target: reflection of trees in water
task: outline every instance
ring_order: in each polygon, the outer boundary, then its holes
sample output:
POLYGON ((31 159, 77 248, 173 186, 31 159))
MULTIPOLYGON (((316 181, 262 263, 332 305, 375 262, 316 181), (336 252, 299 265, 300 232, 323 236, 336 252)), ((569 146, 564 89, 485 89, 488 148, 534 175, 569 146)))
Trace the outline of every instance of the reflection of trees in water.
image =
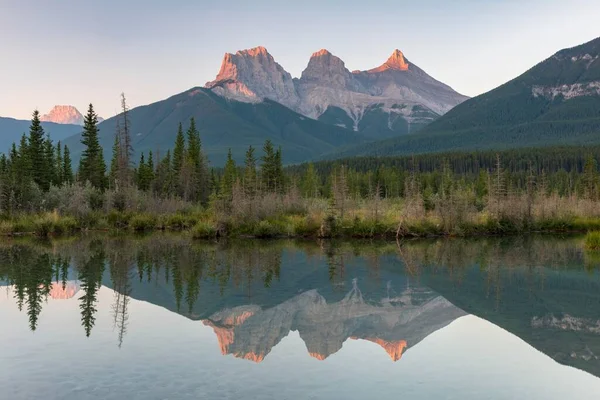
POLYGON ((117 330, 117 339, 119 348, 121 348, 127 329, 128 317, 128 305, 130 300, 131 288, 131 270, 133 263, 132 259, 125 250, 127 247, 127 241, 120 240, 115 242, 107 256, 111 281, 113 286, 114 294, 114 301, 112 306, 113 330, 117 330))
POLYGON ((403 264, 408 275, 416 277, 424 273, 443 275, 453 282, 458 291, 472 267, 478 267, 489 298, 494 298, 498 307, 505 286, 510 285, 516 280, 525 279, 530 293, 535 289, 544 290, 547 270, 583 269, 584 263, 584 256, 579 239, 569 239, 554 237, 530 237, 490 238, 475 240, 456 239, 421 241, 407 241, 398 243, 398 257, 403 264))
POLYGON ((95 315, 97 311, 96 305, 97 301, 97 293, 101 286, 105 265, 105 258, 104 247, 100 241, 93 241, 90 245, 91 255, 88 260, 78 266, 78 278, 81 283, 81 287, 83 294, 79 299, 80 303, 81 317, 81 321, 87 337, 91 336, 91 331, 95 324, 95 315))
POLYGON ((82 295, 79 299, 82 324, 88 337, 93 330, 97 308, 97 296, 107 264, 112 287, 115 292, 112 308, 113 323, 121 346, 127 330, 128 309, 133 283, 138 280, 145 285, 165 282, 172 291, 172 297, 178 311, 192 316, 203 287, 214 287, 223 296, 228 291, 237 290, 252 298, 260 287, 270 288, 280 280, 282 259, 292 260, 296 254, 302 254, 304 264, 314 263, 319 268, 325 265, 329 281, 334 290, 342 290, 346 280, 355 276, 353 268, 368 268, 367 278, 377 282, 385 271, 404 272, 418 285, 423 274, 438 274, 450 279, 459 291, 465 276, 477 266, 489 297, 499 301, 505 286, 515 279, 526 279, 530 289, 543 287, 546 269, 579 268, 600 263, 586 255, 580 249, 578 239, 542 238, 527 238, 466 240, 460 239, 406 241, 400 243, 359 241, 345 242, 242 241, 217 244, 191 241, 182 235, 152 235, 145 237, 96 237, 66 242, 54 242, 51 247, 43 243, 21 241, 11 244, 0 245, 0 278, 12 285, 17 306, 28 311, 31 329, 35 329, 53 280, 62 282, 63 290, 68 280, 71 261, 81 283, 82 295), (525 270, 524 274, 514 274, 515 269, 525 270))
POLYGON ((16 245, 0 251, 0 279, 6 280, 8 284, 13 286, 14 297, 19 311, 25 309, 28 316, 30 330, 36 331, 43 304, 47 299, 51 289, 53 276, 60 277, 60 266, 63 261, 49 253, 39 254, 26 246, 16 245))

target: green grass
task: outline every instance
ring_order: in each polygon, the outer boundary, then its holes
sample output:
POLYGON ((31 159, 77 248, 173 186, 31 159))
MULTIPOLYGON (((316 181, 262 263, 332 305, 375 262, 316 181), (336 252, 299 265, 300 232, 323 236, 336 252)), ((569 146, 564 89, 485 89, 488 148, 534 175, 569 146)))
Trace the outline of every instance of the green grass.
POLYGON ((129 226, 136 232, 148 231, 153 230, 157 228, 157 217, 153 215, 149 214, 136 214, 131 218, 129 222, 129 226))
POLYGON ((600 231, 591 231, 586 235, 585 240, 585 247, 587 250, 594 251, 600 251, 600 231))
POLYGON ((192 236, 195 239, 213 239, 217 237, 217 230, 214 225, 208 222, 203 221, 199 221, 191 230, 192 236))

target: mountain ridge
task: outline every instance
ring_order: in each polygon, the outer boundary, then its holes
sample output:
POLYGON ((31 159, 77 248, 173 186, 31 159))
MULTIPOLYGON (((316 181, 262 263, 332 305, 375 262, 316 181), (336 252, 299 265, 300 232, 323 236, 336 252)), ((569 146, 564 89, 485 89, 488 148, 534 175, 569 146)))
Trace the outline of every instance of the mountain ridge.
POLYGON ((550 145, 583 145, 600 143, 600 37, 592 41, 557 52, 517 77, 490 91, 462 103, 426 127, 417 135, 411 135, 370 143, 364 146, 345 149, 328 157, 367 155, 402 155, 446 151, 467 151, 487 149, 502 149, 520 147, 542 147, 550 145))
POLYGON ((225 54, 217 78, 207 83, 205 87, 224 97, 244 102, 259 102, 266 98, 276 101, 305 116, 362 133, 369 138, 391 137, 417 131, 455 106, 468 98, 454 91, 451 87, 436 80, 406 59, 401 51, 396 49, 381 66, 367 70, 350 72, 343 61, 324 48, 312 54, 306 67, 298 78, 293 78, 273 57, 263 46, 253 48, 225 54))

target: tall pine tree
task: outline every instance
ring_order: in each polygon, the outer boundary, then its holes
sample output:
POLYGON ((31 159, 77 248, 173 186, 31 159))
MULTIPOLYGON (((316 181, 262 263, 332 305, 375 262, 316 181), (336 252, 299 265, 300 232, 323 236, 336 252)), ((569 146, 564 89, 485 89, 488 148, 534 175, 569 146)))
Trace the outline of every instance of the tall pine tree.
POLYGON ((91 103, 84 119, 84 124, 81 142, 84 147, 80 161, 79 168, 79 180, 83 182, 89 182, 94 188, 103 189, 106 187, 106 167, 103 154, 103 150, 99 143, 98 134, 98 119, 91 103))
POLYGON ((64 182, 70 184, 74 181, 72 166, 72 163, 70 155, 70 151, 67 145, 65 145, 63 151, 62 174, 64 182))
POLYGON ((27 142, 28 156, 31 166, 31 171, 33 180, 42 190, 46 191, 49 189, 50 183, 48 173, 48 167, 47 158, 45 150, 44 131, 39 118, 39 110, 34 110, 29 131, 28 144, 27 142))

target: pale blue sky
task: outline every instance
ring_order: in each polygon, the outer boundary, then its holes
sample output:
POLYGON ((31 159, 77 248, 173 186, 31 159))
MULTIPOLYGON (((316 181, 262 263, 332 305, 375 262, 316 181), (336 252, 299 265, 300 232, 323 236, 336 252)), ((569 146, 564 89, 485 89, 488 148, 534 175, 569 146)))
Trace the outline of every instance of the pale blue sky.
POLYGON ((313 52, 325 47, 343 59, 350 70, 371 68, 383 63, 396 47, 402 50, 409 60, 460 92, 472 96, 485 92, 511 79, 560 49, 583 43, 599 36, 600 1, 594 0, 454 0, 409 0, 336 1, 316 0, 290 1, 276 0, 230 1, 82 0, 0 0, 0 116, 27 118, 35 107, 45 114, 54 104, 73 104, 83 112, 90 101, 94 103, 100 115, 111 116, 119 106, 119 94, 124 90, 132 107, 147 104, 212 80, 218 71, 224 53, 262 45, 294 76, 299 76, 313 52))

